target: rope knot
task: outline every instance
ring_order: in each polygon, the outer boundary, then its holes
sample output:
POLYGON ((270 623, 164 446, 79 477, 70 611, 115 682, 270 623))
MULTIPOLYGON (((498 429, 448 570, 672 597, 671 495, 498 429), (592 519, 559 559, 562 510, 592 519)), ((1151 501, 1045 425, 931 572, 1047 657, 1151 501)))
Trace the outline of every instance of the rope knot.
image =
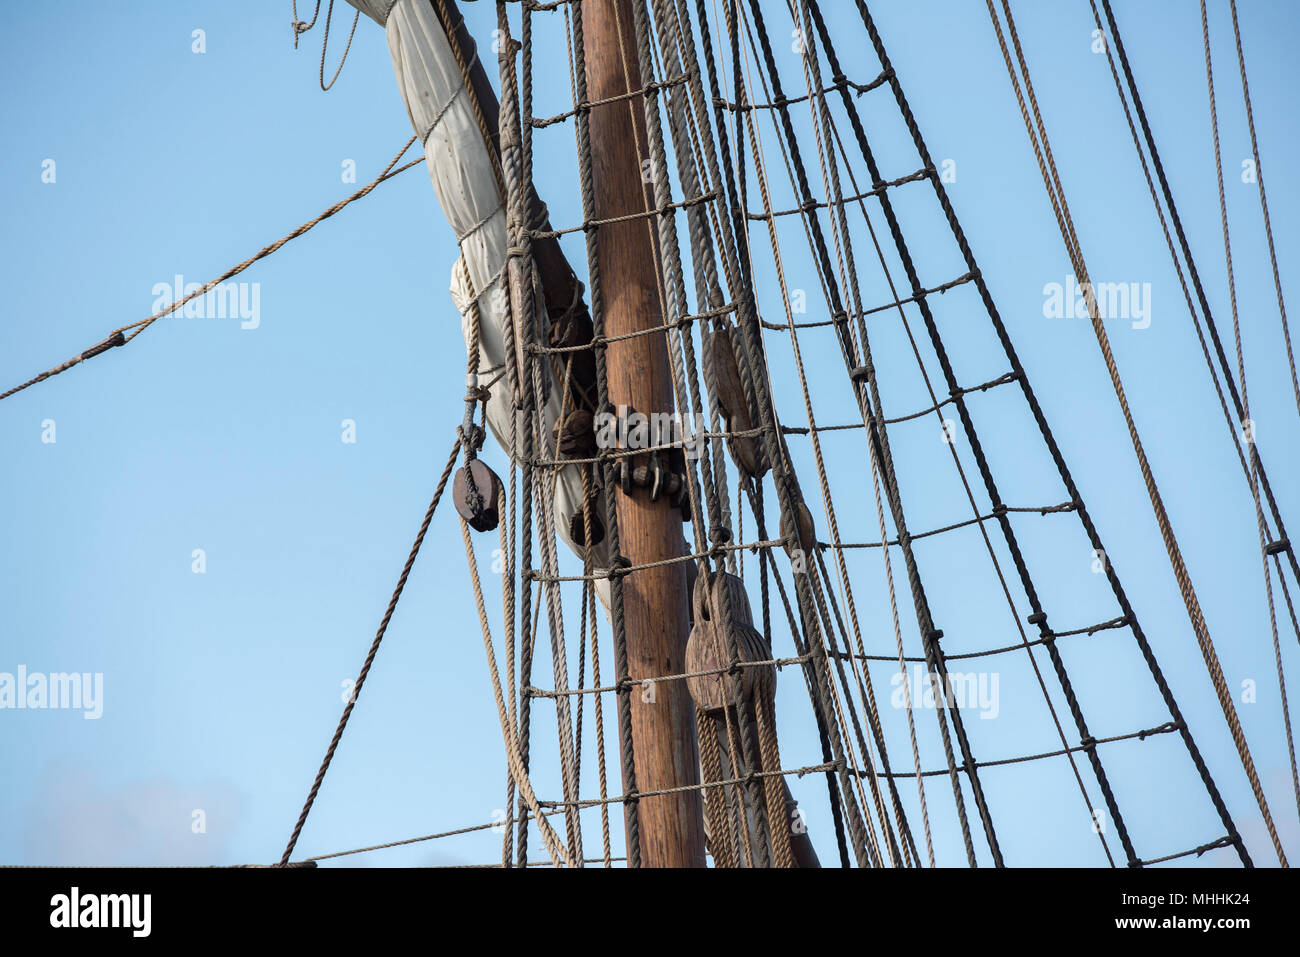
POLYGON ((476 425, 462 426, 457 427, 457 432, 468 455, 476 454, 482 447, 485 437, 483 427, 476 425))
POLYGON ((606 576, 610 579, 625 577, 631 573, 631 561, 627 556, 619 554, 611 557, 611 563, 608 569, 606 569, 606 576))
POLYGON ((1169 733, 1178 730, 1180 726, 1175 722, 1171 721, 1154 728, 1141 731, 1138 735, 1138 740, 1143 741, 1149 736, 1164 733, 1169 733))

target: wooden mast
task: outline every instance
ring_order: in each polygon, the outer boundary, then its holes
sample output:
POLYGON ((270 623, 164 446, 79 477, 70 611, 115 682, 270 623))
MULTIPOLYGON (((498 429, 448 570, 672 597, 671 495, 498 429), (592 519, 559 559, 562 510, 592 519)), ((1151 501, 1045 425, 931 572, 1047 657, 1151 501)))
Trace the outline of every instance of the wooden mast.
MULTIPOLYGON (((582 9, 588 100, 594 102, 589 122, 594 191, 594 216, 600 220, 646 212, 654 203, 650 185, 643 182, 642 163, 648 156, 642 96, 602 103, 639 87, 639 61, 633 29, 633 0, 585 0, 582 9)), ((688 628, 687 564, 680 562, 632 572, 623 584, 628 673, 635 679, 684 673, 688 628)), ((677 680, 631 690, 631 727, 637 788, 640 793, 700 783, 699 760, 693 705, 684 682, 677 680)), ((640 218, 599 227, 596 234, 606 336, 620 336, 663 325, 658 288, 653 220, 640 218)), ((703 799, 699 790, 641 798, 638 810, 642 866, 657 867, 704 867, 703 799)), ((675 410, 666 336, 652 334, 611 342, 606 350, 609 402, 647 415, 675 410)), ((620 550, 635 566, 685 554, 681 513, 664 498, 652 503, 645 488, 616 493, 620 550)))

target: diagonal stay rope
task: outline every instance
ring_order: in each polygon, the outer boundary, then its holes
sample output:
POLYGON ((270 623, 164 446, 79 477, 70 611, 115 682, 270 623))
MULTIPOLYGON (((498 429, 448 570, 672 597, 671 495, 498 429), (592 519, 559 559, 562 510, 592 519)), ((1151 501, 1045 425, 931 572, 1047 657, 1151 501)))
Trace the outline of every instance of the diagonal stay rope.
POLYGON ((1293 388, 1297 404, 1297 410, 1300 411, 1300 380, 1297 376, 1297 370, 1280 277, 1256 133, 1253 110, 1247 78, 1245 59, 1241 39, 1236 0, 1230 0, 1230 5, 1236 50, 1244 98, 1245 110, 1250 136, 1255 173, 1259 189, 1262 213, 1278 303, 1282 330, 1293 388))
POLYGON ((352 691, 281 859, 280 866, 287 866, 309 813, 313 805, 375 657, 399 600, 452 471, 461 447, 461 438, 458 434, 433 496, 371 646, 361 668, 352 691))
MULTIPOLYGON (((1213 138, 1219 207, 1224 242, 1225 258, 1239 382, 1246 423, 1252 422, 1238 309, 1224 181, 1206 1, 1201 0, 1200 9, 1211 126, 1213 138)), ((1278 678, 1281 708, 1297 810, 1300 810, 1300 773, 1297 769, 1296 753, 1278 630, 1273 588, 1268 559, 1268 531, 1261 503, 1258 459, 1252 457, 1248 480, 1255 510, 1272 640, 1278 678)), ((1283 307, 1283 321, 1285 325, 1285 312, 1283 307)))
POLYGON ((381 183, 424 161, 421 157, 395 169, 398 162, 416 140, 413 135, 378 177, 354 193, 336 203, 314 218, 298 227, 216 278, 149 317, 113 330, 107 337, 68 360, 0 394, 2 400, 69 369, 114 347, 125 345, 159 319, 171 314, 192 300, 206 294, 219 285, 275 252, 292 240, 304 234, 351 203, 367 195, 381 183))

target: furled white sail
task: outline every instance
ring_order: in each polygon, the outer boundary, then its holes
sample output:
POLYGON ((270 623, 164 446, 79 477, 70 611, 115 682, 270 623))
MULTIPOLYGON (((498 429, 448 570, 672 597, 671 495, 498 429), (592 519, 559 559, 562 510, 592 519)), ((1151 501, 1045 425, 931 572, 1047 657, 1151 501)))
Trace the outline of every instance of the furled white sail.
MULTIPOLYGON (((506 278, 507 226, 504 200, 496 179, 491 145, 484 141, 475 108, 450 42, 429 0, 348 0, 355 7, 385 28, 397 82, 414 130, 424 144, 427 170, 444 215, 455 233, 461 254, 451 270, 450 294, 458 311, 467 349, 472 347, 472 306, 477 303, 480 319, 480 383, 489 383, 503 371, 506 358, 505 339, 511 324, 510 300, 506 278)), ((565 467, 553 483, 555 533, 581 558, 583 550, 570 535, 569 518, 582 508, 582 478, 578 467, 565 467)), ((498 441, 514 458, 518 452, 511 445, 514 398, 504 375, 492 386, 486 421, 498 441)), ((548 387, 538 454, 549 459, 556 456, 554 425, 560 414, 560 389, 548 387)), ((599 567, 606 551, 598 544, 592 562, 599 567)), ((547 322, 538 297, 540 328, 547 322)), ((607 581, 597 583, 604 601, 607 581)))

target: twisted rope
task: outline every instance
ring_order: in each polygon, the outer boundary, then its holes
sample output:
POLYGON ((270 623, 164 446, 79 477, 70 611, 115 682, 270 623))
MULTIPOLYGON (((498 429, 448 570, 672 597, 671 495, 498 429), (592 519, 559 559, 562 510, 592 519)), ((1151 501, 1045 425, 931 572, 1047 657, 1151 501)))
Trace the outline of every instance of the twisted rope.
POLYGON ((453 468, 462 443, 458 436, 453 446, 430 503, 372 643, 364 661, 345 707, 282 856, 280 866, 287 866, 307 818, 314 803, 360 693, 367 677, 392 616, 395 610, 453 468))
MULTIPOLYGON (((1211 124, 1215 158, 1219 206, 1224 245, 1230 304, 1242 402, 1247 425, 1251 422, 1248 390, 1238 311, 1224 183, 1214 86, 1210 40, 1206 4, 1201 0, 1200 9, 1211 124)), ((1300 813, 1300 781, 1280 644, 1271 575, 1266 548, 1269 536, 1261 503, 1258 470, 1253 458, 1248 478, 1255 511, 1273 648, 1278 678, 1283 721, 1297 812, 1300 813)), ((1243 85, 1245 79, 1243 62, 1243 85)))
POLYGON ((69 360, 1 394, 0 401, 68 369, 111 348, 128 343, 159 319, 172 313, 194 299, 207 294, 212 289, 270 255, 292 240, 302 235, 349 204, 366 196, 381 183, 424 161, 423 156, 395 170, 393 168, 417 138, 412 137, 377 178, 351 195, 335 204, 313 219, 303 224, 221 275, 147 318, 115 329, 103 340, 69 360), (124 334, 132 330, 136 330, 129 335, 124 334))

